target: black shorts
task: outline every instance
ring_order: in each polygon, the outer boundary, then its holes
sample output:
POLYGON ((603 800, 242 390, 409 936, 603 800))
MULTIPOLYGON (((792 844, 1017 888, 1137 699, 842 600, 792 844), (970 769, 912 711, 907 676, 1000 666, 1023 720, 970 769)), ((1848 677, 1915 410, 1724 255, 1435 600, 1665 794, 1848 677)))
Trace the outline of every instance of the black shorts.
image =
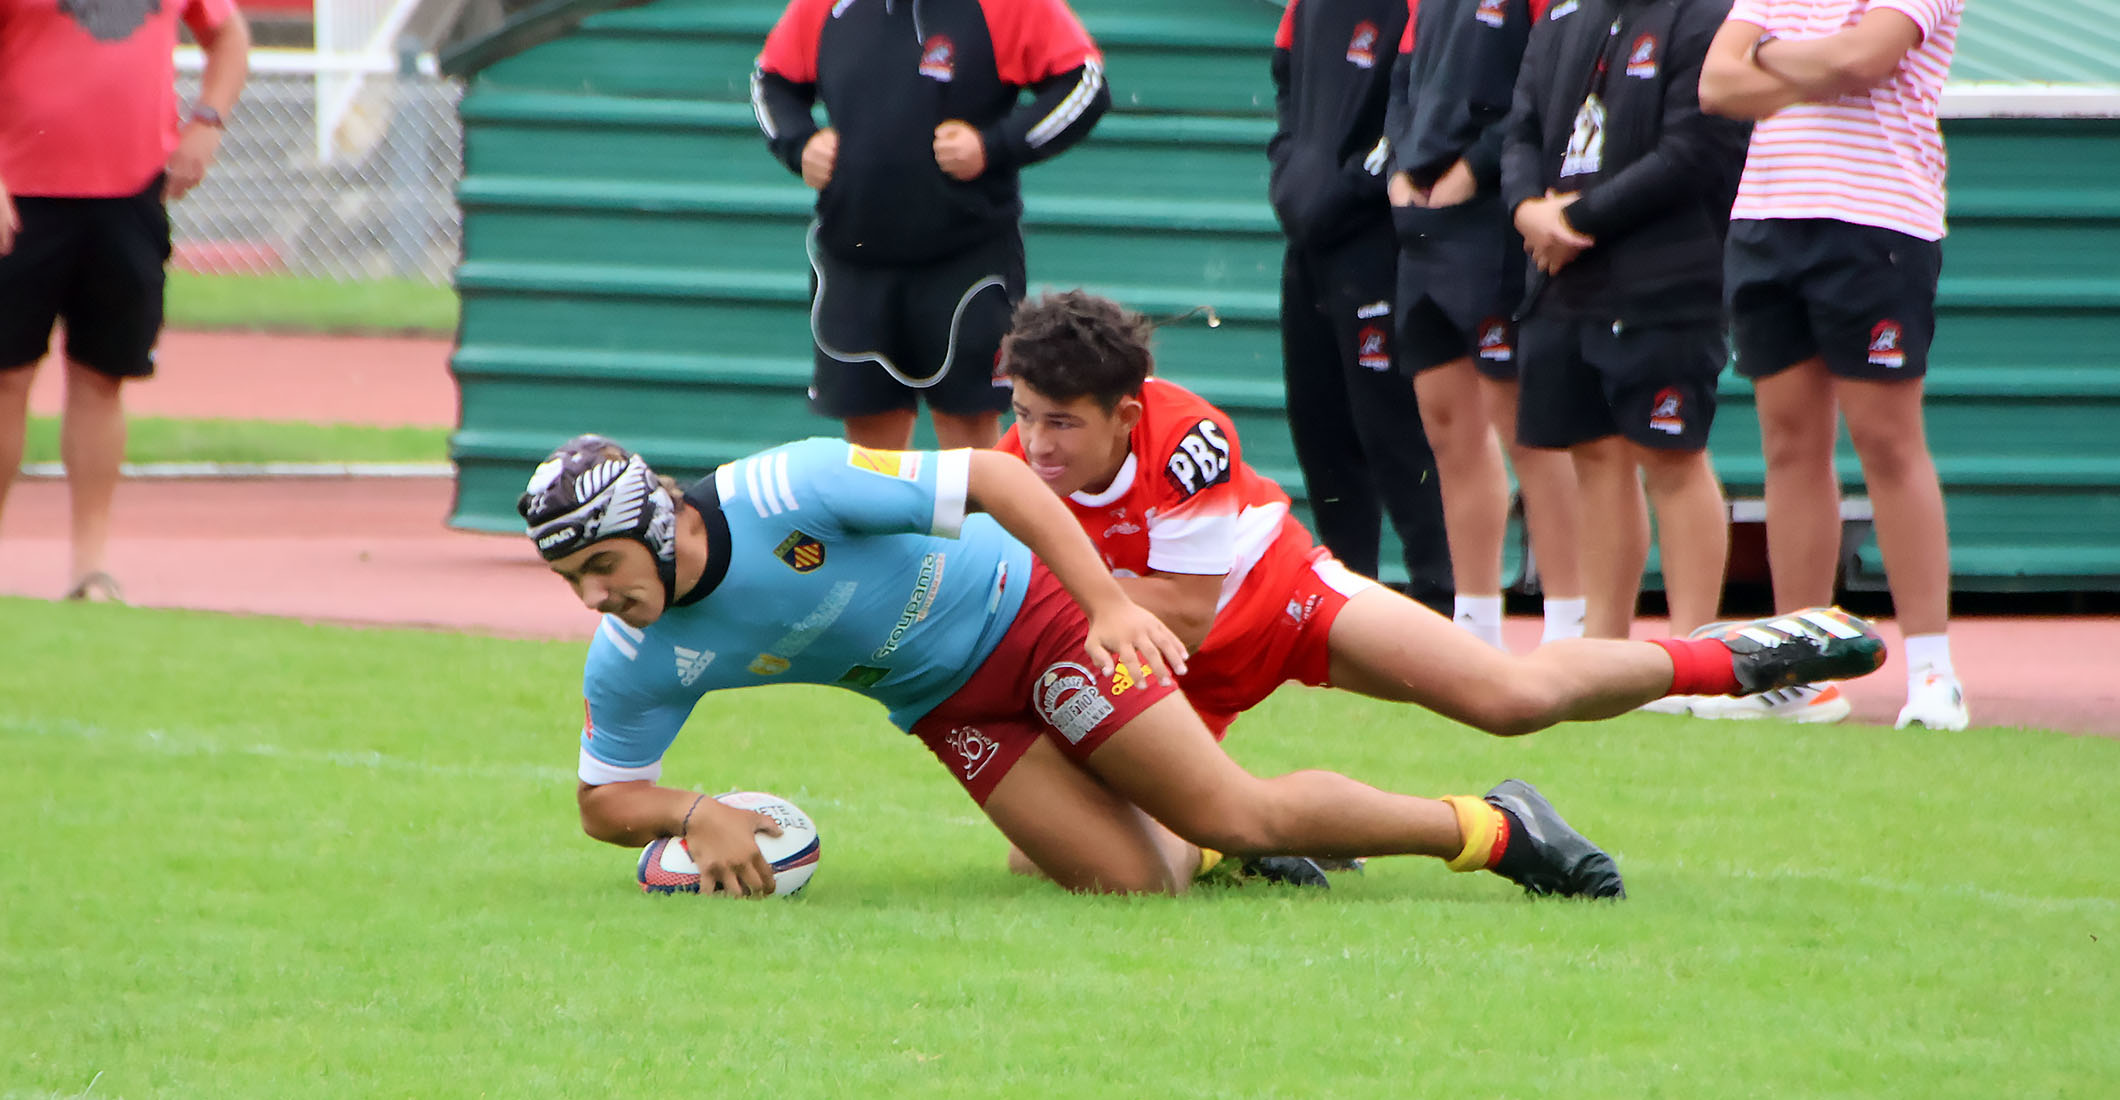
POLYGON ((1828 219, 1749 219, 1731 222, 1725 256, 1725 293, 1733 321, 1738 370, 1749 378, 1766 377, 1813 357, 1822 357, 1831 374, 1852 379, 1889 380, 1922 377, 1934 332, 1936 297, 1941 264, 1941 244, 1887 229, 1828 219))
POLYGON ((1014 306, 1024 298, 1026 279, 1021 235, 1014 232, 940 261, 915 266, 877 267, 848 263, 819 247, 813 225, 808 250, 813 272, 811 323, 816 359, 809 401, 814 412, 840 419, 915 408, 923 398, 931 408, 957 416, 1006 410, 1012 390, 995 372, 1001 340, 1008 330, 1014 306))
POLYGON ((147 377, 154 373, 153 351, 163 322, 165 266, 171 254, 171 225, 161 197, 163 179, 159 176, 136 195, 114 198, 64 198, 20 196, 13 198, 21 225, 13 250, 0 258, 0 369, 31 365, 45 358, 55 322, 66 322, 66 358, 113 378, 147 377))
POLYGON ((1529 447, 1564 448, 1616 435, 1657 450, 1698 451, 1705 448, 1716 409, 1717 379, 1729 356, 1725 332, 1718 322, 1626 328, 1607 321, 1532 316, 1520 325, 1519 441, 1529 447))
POLYGON ((1524 285, 1524 260, 1520 241, 1509 226, 1499 198, 1482 198, 1459 206, 1436 209, 1394 208, 1394 225, 1400 240, 1397 301, 1400 369, 1407 376, 1469 356, 1483 375, 1512 382, 1517 376, 1513 314, 1520 303, 1524 285))

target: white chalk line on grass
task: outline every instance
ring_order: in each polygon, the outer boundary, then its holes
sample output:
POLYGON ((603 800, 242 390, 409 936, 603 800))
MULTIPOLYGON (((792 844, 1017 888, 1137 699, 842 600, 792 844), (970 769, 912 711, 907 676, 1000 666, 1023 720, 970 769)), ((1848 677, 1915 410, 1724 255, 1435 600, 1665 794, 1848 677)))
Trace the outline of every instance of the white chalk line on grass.
MULTIPOLYGON (((135 748, 171 756, 203 756, 232 755, 288 762, 375 771, 392 771, 433 777, 520 780, 571 785, 579 780, 574 770, 538 765, 476 765, 437 763, 387 755, 376 751, 310 750, 269 743, 229 745, 195 731, 159 728, 136 732, 114 730, 96 723, 65 719, 32 723, 12 716, 0 716, 0 732, 72 739, 135 748)), ((864 814, 911 817, 951 826, 982 827, 989 823, 982 817, 958 814, 941 814, 884 803, 867 805, 864 814)), ((844 801, 808 794, 802 799, 809 808, 847 805, 844 801)), ((706 790, 720 789, 708 783, 706 790)))
POLYGON ((526 779, 547 783, 575 781, 575 773, 569 769, 536 765, 458 764, 438 763, 392 756, 376 751, 310 750, 269 743, 225 744, 197 731, 159 728, 135 732, 113 730, 98 724, 64 719, 33 723, 0 715, 0 730, 36 736, 55 736, 145 750, 171 756, 203 756, 232 755, 376 771, 390 771, 449 778, 526 779))

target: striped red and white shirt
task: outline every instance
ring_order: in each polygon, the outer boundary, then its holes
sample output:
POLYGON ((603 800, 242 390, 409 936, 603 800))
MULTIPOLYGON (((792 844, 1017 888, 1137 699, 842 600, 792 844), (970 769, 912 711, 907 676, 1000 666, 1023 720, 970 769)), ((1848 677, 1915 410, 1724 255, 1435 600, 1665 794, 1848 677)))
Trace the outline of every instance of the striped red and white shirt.
POLYGON ((1798 40, 1821 37, 1855 24, 1870 9, 1887 9, 1901 13, 1918 25, 1923 37, 1888 78, 1864 92, 1841 96, 1829 103, 1801 103, 1757 123, 1731 217, 1735 219, 1831 219, 1886 228, 1931 241, 1944 237, 1946 157, 1936 112, 1952 58, 1964 0, 1736 0, 1727 19, 1755 24, 1776 37, 1798 40))

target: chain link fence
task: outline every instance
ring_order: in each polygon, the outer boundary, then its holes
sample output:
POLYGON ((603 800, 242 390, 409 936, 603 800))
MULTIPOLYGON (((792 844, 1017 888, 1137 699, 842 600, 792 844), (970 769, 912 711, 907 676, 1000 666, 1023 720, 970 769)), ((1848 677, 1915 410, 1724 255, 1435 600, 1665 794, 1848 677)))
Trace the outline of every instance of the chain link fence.
MULTIPOLYGON (((396 278, 446 285, 459 257, 461 223, 454 192, 462 173, 457 81, 419 71, 332 71, 314 55, 298 55, 277 67, 255 67, 223 140, 216 163, 201 186, 171 208, 176 267, 195 272, 298 275, 344 281, 396 278)), ((181 102, 194 101, 199 73, 187 66, 177 81, 181 102)))

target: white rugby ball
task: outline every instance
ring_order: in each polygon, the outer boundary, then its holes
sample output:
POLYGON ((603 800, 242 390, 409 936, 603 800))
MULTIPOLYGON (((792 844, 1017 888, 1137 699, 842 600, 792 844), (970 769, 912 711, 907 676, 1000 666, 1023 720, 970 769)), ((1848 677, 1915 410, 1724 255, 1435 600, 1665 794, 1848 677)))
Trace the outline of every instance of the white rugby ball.
MULTIPOLYGON (((763 792, 739 791, 715 796, 718 801, 736 808, 759 812, 773 819, 783 830, 778 838, 759 831, 755 837, 761 852, 771 864, 775 879, 774 896, 791 896, 803 889, 815 871, 821 849, 816 826, 804 812, 788 800, 763 792)), ((636 878, 643 892, 665 894, 700 892, 701 875, 685 845, 675 837, 663 837, 644 847, 637 864, 636 878)))

